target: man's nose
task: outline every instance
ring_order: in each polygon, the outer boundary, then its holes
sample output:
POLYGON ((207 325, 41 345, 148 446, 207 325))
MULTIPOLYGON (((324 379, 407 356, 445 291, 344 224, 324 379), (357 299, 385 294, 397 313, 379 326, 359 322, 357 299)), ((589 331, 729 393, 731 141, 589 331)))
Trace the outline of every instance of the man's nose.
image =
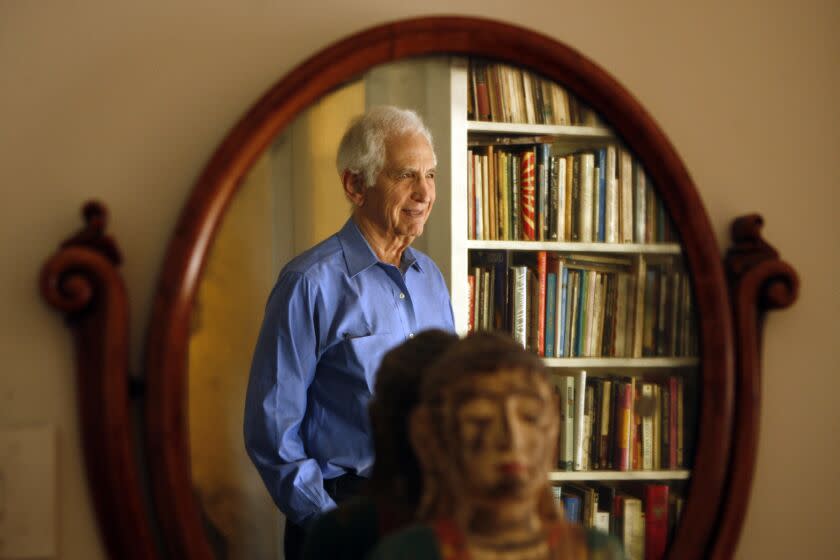
POLYGON ((427 202, 432 199, 435 187, 434 179, 427 177, 420 177, 414 184, 412 196, 417 202, 427 202))

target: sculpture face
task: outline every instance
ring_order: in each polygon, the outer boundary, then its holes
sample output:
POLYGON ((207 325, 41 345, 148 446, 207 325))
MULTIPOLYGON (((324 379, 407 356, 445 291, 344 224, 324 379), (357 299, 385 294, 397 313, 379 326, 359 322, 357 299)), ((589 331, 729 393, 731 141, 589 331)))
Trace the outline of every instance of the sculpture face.
POLYGON ((529 372, 513 369, 502 369, 493 373, 476 375, 455 384, 447 390, 443 405, 450 410, 444 412, 448 455, 454 458, 452 477, 457 492, 462 494, 465 499, 484 504, 526 502, 534 499, 545 485, 546 477, 553 461, 557 431, 557 417, 553 394, 549 386, 542 378, 529 372))

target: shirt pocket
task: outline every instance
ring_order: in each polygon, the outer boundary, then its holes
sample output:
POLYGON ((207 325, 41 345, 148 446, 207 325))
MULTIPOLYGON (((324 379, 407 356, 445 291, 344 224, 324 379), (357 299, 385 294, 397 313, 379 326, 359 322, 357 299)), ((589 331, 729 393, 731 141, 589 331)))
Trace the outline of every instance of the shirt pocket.
POLYGON ((377 333, 358 336, 350 334, 344 336, 345 355, 349 369, 356 371, 363 376, 370 392, 372 394, 375 381, 375 374, 385 353, 400 342, 393 333, 377 333))

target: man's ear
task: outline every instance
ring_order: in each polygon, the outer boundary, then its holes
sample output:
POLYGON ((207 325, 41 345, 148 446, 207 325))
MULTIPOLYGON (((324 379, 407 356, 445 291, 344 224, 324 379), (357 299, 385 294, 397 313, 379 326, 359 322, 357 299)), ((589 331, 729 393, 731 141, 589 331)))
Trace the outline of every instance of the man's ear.
POLYGON ((346 196, 355 207, 361 207, 364 205, 366 198, 366 188, 364 184, 363 174, 355 174, 348 170, 345 170, 342 175, 342 182, 344 191, 346 196))

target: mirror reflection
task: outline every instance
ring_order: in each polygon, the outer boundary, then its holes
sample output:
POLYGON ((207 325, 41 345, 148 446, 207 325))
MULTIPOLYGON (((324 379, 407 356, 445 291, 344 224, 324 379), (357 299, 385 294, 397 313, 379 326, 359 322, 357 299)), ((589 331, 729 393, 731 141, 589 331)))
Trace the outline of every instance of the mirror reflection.
MULTIPOLYGON (((633 558, 645 547, 664 546, 678 519, 690 472, 697 399, 697 340, 690 282, 673 229, 642 166, 600 118, 561 87, 525 70, 498 63, 455 57, 431 57, 378 66, 312 105, 280 134, 253 167, 233 201, 214 242, 197 295, 189 355, 189 424, 193 481, 204 510, 209 535, 220 558, 282 558, 286 522, 245 450, 242 430, 249 373, 270 295, 281 270, 291 259, 342 230, 359 207, 352 197, 353 182, 336 172, 336 153, 350 122, 373 106, 392 105, 416 111, 433 137, 434 166, 421 156, 404 166, 420 174, 419 183, 434 171, 435 203, 422 231, 407 251, 430 256, 450 293, 455 331, 503 330, 543 360, 560 404, 557 460, 548 478, 566 517, 614 534, 633 558), (646 528, 661 530, 662 536, 646 543, 646 528)), ((365 332, 342 329, 348 346, 371 362, 360 367, 371 371, 387 348, 373 340, 352 340, 358 335, 380 334, 372 327, 365 332)), ((391 273, 409 283, 411 264, 398 259, 391 273)), ((377 244, 359 231, 374 255, 377 244)))

